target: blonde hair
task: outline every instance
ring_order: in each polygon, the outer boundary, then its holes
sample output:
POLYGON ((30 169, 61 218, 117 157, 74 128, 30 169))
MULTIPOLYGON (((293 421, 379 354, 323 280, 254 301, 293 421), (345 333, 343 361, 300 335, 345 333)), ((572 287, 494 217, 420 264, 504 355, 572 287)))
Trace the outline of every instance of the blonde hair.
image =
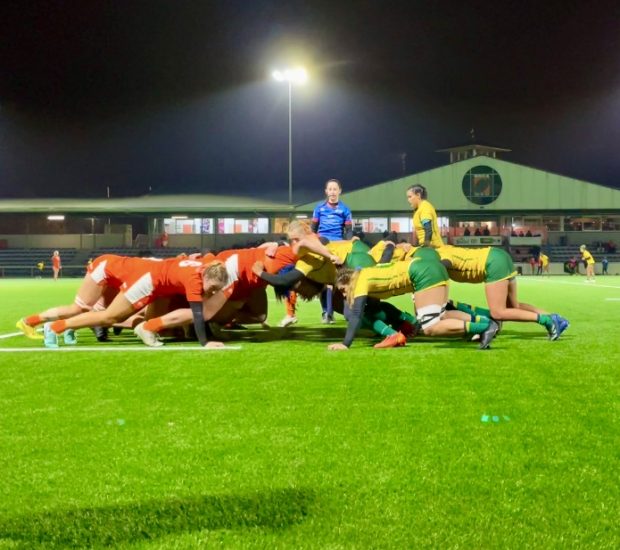
POLYGON ((218 261, 214 261, 205 268, 203 272, 203 281, 208 280, 213 283, 222 288, 228 283, 228 273, 226 267, 223 263, 218 261))
POLYGON ((342 267, 338 269, 335 284, 337 288, 344 287, 345 291, 347 304, 352 307, 354 300, 354 290, 360 274, 360 270, 356 270, 346 267, 342 267))
POLYGON ((288 239, 295 238, 302 238, 308 235, 312 234, 312 230, 308 222, 303 221, 299 220, 293 220, 289 225, 287 232, 288 239))

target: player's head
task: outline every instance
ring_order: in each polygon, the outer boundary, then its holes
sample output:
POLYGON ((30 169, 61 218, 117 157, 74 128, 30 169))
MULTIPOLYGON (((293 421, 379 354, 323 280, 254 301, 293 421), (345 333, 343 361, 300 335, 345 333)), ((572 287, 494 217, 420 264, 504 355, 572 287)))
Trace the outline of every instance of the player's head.
POLYGON ((203 281, 203 296, 208 297, 214 294, 226 286, 228 282, 228 274, 225 265, 219 261, 214 261, 206 266, 203 271, 202 277, 203 281))
POLYGON ((352 306, 353 302, 354 289, 361 270, 355 270, 346 267, 342 267, 337 270, 336 281, 335 286, 344 296, 349 306, 352 306))
POLYGON ((584 244, 583 243, 580 247, 580 251, 582 252, 586 250, 586 245, 584 244))
POLYGON ((428 196, 426 188, 420 184, 416 184, 409 187, 406 192, 407 199, 409 203, 413 208, 417 208, 417 207, 422 200, 426 200, 428 196))
POLYGON ((287 233, 287 236, 290 242, 293 243, 298 241, 302 239, 308 235, 312 234, 312 230, 310 226, 307 222, 300 220, 293 220, 289 225, 287 233))
POLYGON ((342 186, 339 180, 335 179, 329 179, 326 183, 325 190, 325 194, 327 198, 329 203, 335 204, 339 202, 339 197, 342 191, 342 186))
POLYGON ((53 250, 53 255, 55 256, 59 256, 59 252, 60 251, 56 250, 54 252, 53 250))

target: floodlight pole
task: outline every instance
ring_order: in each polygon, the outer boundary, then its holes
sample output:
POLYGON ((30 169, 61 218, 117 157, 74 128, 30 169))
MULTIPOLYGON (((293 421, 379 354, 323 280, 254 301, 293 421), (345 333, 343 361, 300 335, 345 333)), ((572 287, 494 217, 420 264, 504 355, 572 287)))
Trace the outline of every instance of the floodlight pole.
POLYGON ((289 97, 288 114, 288 152, 289 157, 288 159, 289 167, 288 195, 288 199, 289 205, 292 205, 292 138, 292 83, 290 79, 288 79, 288 93, 289 97))

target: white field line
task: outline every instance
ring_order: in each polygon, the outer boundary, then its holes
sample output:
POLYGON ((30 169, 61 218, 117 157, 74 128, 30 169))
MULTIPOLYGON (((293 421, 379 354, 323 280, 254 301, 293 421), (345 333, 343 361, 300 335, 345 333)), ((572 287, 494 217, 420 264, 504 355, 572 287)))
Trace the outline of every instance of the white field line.
POLYGON ((579 286, 583 288, 605 288, 619 290, 620 292, 620 286, 607 285, 603 284, 599 284, 598 282, 592 283, 586 283, 585 280, 579 282, 557 281, 547 278, 539 277, 533 276, 535 277, 529 276, 531 277, 520 277, 516 280, 520 283, 525 282, 541 282, 564 285, 579 286))
POLYGON ((23 337, 24 333, 20 331, 18 332, 11 333, 0 335, 0 340, 9 338, 22 335, 23 337))
POLYGON ((43 347, 31 348, 0 348, 0 353, 3 352, 17 353, 22 352, 81 352, 85 351, 108 352, 153 352, 166 351, 170 352, 177 351, 197 351, 201 352, 210 351, 223 351, 240 350, 242 346, 226 346, 222 348, 202 348, 198 345, 194 346, 168 346, 154 347, 142 346, 138 347, 134 346, 86 346, 82 347, 66 346, 62 346, 58 348, 47 348, 43 347))
POLYGON ((620 301, 620 298, 605 298, 605 301, 620 301))

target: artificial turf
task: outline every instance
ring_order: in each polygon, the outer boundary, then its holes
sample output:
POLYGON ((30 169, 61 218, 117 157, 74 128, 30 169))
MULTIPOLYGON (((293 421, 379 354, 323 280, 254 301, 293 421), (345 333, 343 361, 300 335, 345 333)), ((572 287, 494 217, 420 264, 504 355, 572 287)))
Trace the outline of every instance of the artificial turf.
MULTIPOLYGON (((301 303, 298 324, 287 329, 232 331, 225 333, 240 351, 104 351, 139 345, 127 330, 108 344, 97 344, 88 330, 80 330, 78 347, 99 346, 101 351, 39 352, 40 343, 18 336, 0 339, 0 349, 31 347, 37 352, 0 352, 0 548, 64 547, 187 548, 218 545, 237 548, 564 548, 568 547, 615 548, 619 547, 618 370, 620 355, 620 279, 599 277, 594 285, 576 277, 526 278, 519 278, 520 299, 565 315, 572 325, 558 342, 550 342, 541 326, 507 323, 488 352, 465 340, 414 340, 405 349, 373 350, 375 338, 364 332, 346 352, 327 352, 327 343, 341 340, 345 326, 342 318, 333 326, 321 325, 318 303, 301 303)), ((16 319, 71 300, 79 280, 0 280, 1 307, 0 336, 14 332, 16 319)), ((484 304, 483 287, 452 284, 450 293, 459 300, 484 304)), ((284 313, 281 305, 271 301, 270 322, 275 326, 284 313)), ((410 309, 410 298, 400 297, 393 303, 410 309)), ((194 345, 170 342, 165 347, 194 345)))

